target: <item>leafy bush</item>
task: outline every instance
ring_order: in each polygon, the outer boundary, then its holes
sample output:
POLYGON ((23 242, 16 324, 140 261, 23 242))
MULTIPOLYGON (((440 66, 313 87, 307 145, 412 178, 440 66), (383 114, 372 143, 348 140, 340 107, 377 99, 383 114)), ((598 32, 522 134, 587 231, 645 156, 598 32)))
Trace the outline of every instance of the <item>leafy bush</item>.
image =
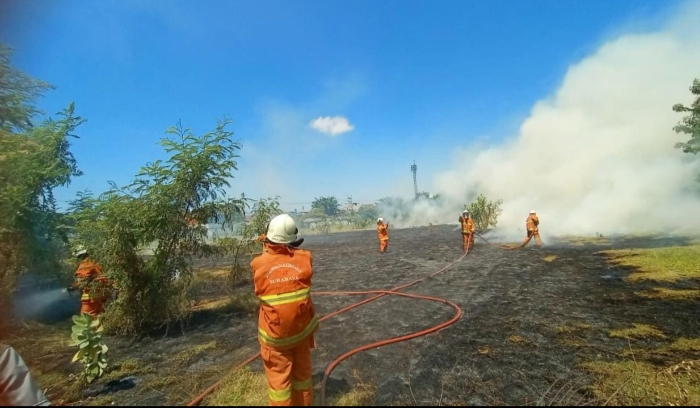
POLYGON ((60 115, 58 120, 46 119, 37 124, 37 115, 42 114, 35 106, 36 99, 53 86, 28 76, 10 65, 11 50, 0 43, 0 303, 6 301, 15 286, 17 277, 28 270, 57 272, 65 268, 60 262, 66 250, 65 220, 57 211, 53 191, 57 187, 68 185, 73 178, 82 175, 70 150, 69 137, 78 137, 71 133, 85 120, 74 115, 74 107, 72 103, 60 115))
MULTIPOLYGON (((282 213, 282 211, 279 207, 279 197, 276 198, 260 199, 253 205, 250 219, 244 222, 238 231, 240 238, 235 238, 229 237, 217 240, 216 245, 220 250, 220 254, 226 255, 232 257, 231 268, 229 274, 229 282, 232 287, 236 284, 240 276, 241 272, 247 270, 247 266, 242 264, 245 255, 261 252, 262 243, 254 242, 259 236, 267 231, 267 227, 270 221, 273 217, 282 213)), ((249 208, 248 200, 244 198, 244 210, 249 208)))
POLYGON ((77 346, 80 350, 73 356, 72 362, 80 362, 83 367, 82 378, 89 383, 102 376, 107 366, 106 354, 109 348, 104 344, 102 337, 103 329, 99 318, 94 318, 88 314, 83 314, 80 316, 73 316, 72 337, 71 346, 77 346))
POLYGON ((492 201, 488 201, 486 197, 482 194, 480 194, 475 201, 465 207, 469 212, 474 222, 477 231, 483 231, 490 227, 496 227, 498 220, 498 218, 502 212, 501 205, 503 201, 502 200, 492 201))
POLYGON ((135 332, 183 321, 188 318, 191 308, 192 258, 216 254, 219 248, 206 243, 207 231, 204 225, 211 221, 220 223, 226 228, 232 228, 235 217, 245 212, 244 200, 227 198, 224 191, 237 168, 235 160, 240 145, 232 139, 232 133, 226 129, 230 120, 218 121, 215 130, 198 137, 179 124, 166 132, 175 139, 162 138, 161 143, 170 156, 164 163, 160 160, 143 167, 131 185, 119 189, 113 182, 111 190, 96 199, 86 193, 71 203, 71 213, 76 225, 74 240, 87 246, 96 260, 102 264, 105 272, 118 286, 120 295, 111 305, 103 317, 106 328, 122 333, 135 332), (152 257, 141 257, 142 248, 155 244, 152 257))

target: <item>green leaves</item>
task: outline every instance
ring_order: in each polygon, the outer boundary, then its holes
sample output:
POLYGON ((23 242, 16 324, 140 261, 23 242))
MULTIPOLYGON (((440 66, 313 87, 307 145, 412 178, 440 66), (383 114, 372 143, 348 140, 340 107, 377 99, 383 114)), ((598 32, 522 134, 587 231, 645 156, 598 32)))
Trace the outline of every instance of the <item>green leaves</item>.
POLYGON ((700 152, 700 79, 695 79, 690 89, 691 93, 697 97, 689 108, 681 104, 677 104, 673 106, 673 111, 681 113, 690 113, 684 118, 673 129, 678 133, 690 135, 690 139, 686 142, 680 142, 675 144, 675 148, 681 149, 685 153, 696 154, 700 152))
POLYGON ((503 202, 502 200, 492 201, 488 201, 486 197, 481 193, 474 202, 465 207, 469 212, 474 222, 476 230, 481 231, 486 229, 491 226, 495 227, 497 224, 498 218, 502 212, 501 205, 503 202))
POLYGON ((52 86, 32 78, 11 66, 10 61, 11 51, 0 43, 0 249, 0 302, 14 287, 16 278, 22 273, 30 269, 60 272, 63 268, 62 260, 69 231, 66 218, 57 211, 53 190, 57 187, 68 185, 73 178, 82 175, 70 150, 69 138, 76 137, 73 133, 85 120, 75 115, 74 107, 72 103, 55 119, 41 119, 40 112, 35 106, 36 99, 52 86))
POLYGON ((334 216, 339 212, 340 208, 339 204, 335 196, 331 196, 329 197, 325 197, 315 198, 312 204, 312 208, 321 212, 326 215, 330 216, 334 216))
POLYGON ((73 322, 71 340, 72 338, 71 346, 77 346, 78 350, 70 362, 80 362, 83 366, 83 377, 89 383, 100 377, 103 373, 107 366, 106 354, 109 348, 103 343, 102 336, 103 329, 99 318, 93 318, 87 314, 83 314, 80 316, 72 316, 73 322))
POLYGON ((119 298, 109 306, 106 316, 109 327, 123 333, 130 333, 184 320, 190 312, 189 295, 192 279, 192 259, 213 253, 217 248, 207 242, 207 224, 214 221, 232 229, 235 220, 242 218, 247 208, 247 201, 243 198, 227 197, 226 192, 237 166, 236 160, 240 144, 233 140, 233 133, 227 129, 232 121, 225 119, 218 121, 214 130, 198 137, 180 123, 168 130, 161 144, 168 154, 168 158, 148 163, 142 167, 132 182, 121 188, 112 182, 110 191, 96 198, 86 193, 72 203, 75 239, 91 249, 91 254, 103 267, 106 274, 119 285, 119 298), (141 256, 141 251, 148 246, 154 255, 145 261, 141 256))

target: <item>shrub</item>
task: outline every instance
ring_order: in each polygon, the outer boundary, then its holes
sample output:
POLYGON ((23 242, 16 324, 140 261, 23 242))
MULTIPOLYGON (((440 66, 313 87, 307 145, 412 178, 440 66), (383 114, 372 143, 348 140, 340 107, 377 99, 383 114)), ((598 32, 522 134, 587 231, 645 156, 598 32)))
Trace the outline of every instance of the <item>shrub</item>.
POLYGON ((206 242, 207 231, 204 225, 211 221, 220 223, 226 228, 232 228, 235 217, 244 212, 244 199, 227 199, 223 189, 230 186, 232 171, 238 169, 235 160, 240 145, 232 139, 232 133, 226 129, 231 121, 221 120, 214 131, 197 137, 179 124, 166 132, 175 139, 162 138, 161 143, 170 157, 164 162, 160 160, 143 167, 131 185, 121 188, 111 182, 112 189, 95 200, 90 194, 84 194, 70 204, 76 227, 74 240, 87 246, 94 258, 103 265, 104 271, 118 285, 119 297, 108 308, 103 318, 106 328, 125 334, 185 321, 191 311, 192 259, 217 253, 218 248, 206 242), (152 257, 144 258, 140 255, 141 249, 153 243, 155 247, 152 257))
POLYGON ((469 212, 474 222, 477 231, 483 231, 490 227, 495 227, 497 224, 498 218, 502 212, 501 205, 503 200, 492 201, 488 201, 486 197, 482 194, 480 194, 475 201, 465 207, 469 212))
POLYGON ((73 356, 72 362, 80 362, 83 367, 82 378, 88 383, 92 382, 103 374, 107 366, 106 354, 108 350, 102 339, 103 328, 99 318, 94 318, 88 314, 83 314, 80 316, 73 316, 72 339, 71 346, 77 346, 80 350, 73 356))

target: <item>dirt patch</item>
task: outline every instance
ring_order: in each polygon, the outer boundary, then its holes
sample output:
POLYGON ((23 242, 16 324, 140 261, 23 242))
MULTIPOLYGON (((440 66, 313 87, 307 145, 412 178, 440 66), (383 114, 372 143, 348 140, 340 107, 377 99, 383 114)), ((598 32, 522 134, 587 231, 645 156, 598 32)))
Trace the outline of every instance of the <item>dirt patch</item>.
MULTIPOLYGON (((612 389, 612 376, 584 364, 594 362, 618 363, 631 350, 649 350, 648 357, 635 352, 634 358, 657 372, 678 363, 677 356, 695 353, 693 339, 700 338, 700 328, 696 319, 697 307, 695 302, 645 298, 635 294, 659 287, 643 279, 632 285, 624 279, 635 271, 631 266, 611 265, 600 250, 644 248, 686 244, 687 239, 619 237, 590 244, 573 245, 555 241, 550 245, 507 251, 478 242, 474 252, 448 270, 405 291, 439 297, 458 303, 465 315, 456 324, 429 336, 360 353, 341 363, 328 380, 327 395, 330 403, 346 403, 370 400, 375 405, 499 405, 597 402, 612 389), (623 337, 609 337, 610 331, 634 328, 633 323, 651 326, 668 337, 649 336, 641 341, 623 337)), ((53 401, 100 405, 184 404, 217 380, 231 373, 231 385, 210 403, 263 403, 267 392, 261 388, 261 363, 250 364, 248 377, 235 377, 230 368, 259 351, 256 336, 256 305, 249 276, 234 287, 218 285, 227 261, 202 259, 197 266, 214 270, 201 279, 198 309, 183 330, 137 338, 108 337, 110 366, 120 366, 95 384, 71 394, 66 386, 55 386, 79 368, 69 363, 74 350, 60 342, 69 340, 70 326, 62 323, 27 333, 15 343, 35 371, 41 371, 40 381, 53 401), (47 348, 30 348, 28 339, 42 339, 47 348)), ((388 252, 380 255, 374 230, 309 236, 304 245, 314 256, 314 291, 350 291, 388 289, 435 272, 462 255, 461 235, 450 226, 392 230, 388 252)), ((317 336, 317 346, 313 354, 314 383, 318 386, 328 363, 349 350, 368 343, 425 329, 450 318, 454 310, 441 304, 394 297, 386 297, 323 322, 317 336)), ((313 297, 318 313, 324 315, 362 299, 358 297, 313 297)), ((669 285, 668 290, 694 290, 687 281, 669 285)))

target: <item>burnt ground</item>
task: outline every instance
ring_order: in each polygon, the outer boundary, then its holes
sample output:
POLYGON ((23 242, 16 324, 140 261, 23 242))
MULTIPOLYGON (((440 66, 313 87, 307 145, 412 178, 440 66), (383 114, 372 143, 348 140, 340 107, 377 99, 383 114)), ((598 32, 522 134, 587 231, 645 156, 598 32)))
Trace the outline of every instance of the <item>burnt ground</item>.
MULTIPOLYGON (((444 298, 461 306, 464 316, 455 324, 435 334, 363 352, 346 360, 332 373, 327 392, 330 397, 349 391, 357 380, 374 385, 376 405, 526 404, 547 403, 564 384, 569 384, 568 403, 591 402, 584 388, 593 379, 577 365, 582 362, 613 360, 630 347, 627 340, 608 337, 608 332, 638 323, 649 324, 668 334, 692 338, 700 336, 699 303, 644 299, 633 293, 659 285, 641 283, 632 285, 622 280, 630 270, 609 265, 597 251, 613 248, 645 248, 686 244, 685 238, 618 238, 605 245, 572 245, 556 242, 509 251, 489 246, 477 239, 477 246, 467 257, 441 274, 404 291, 444 298), (565 334, 563 327, 578 325, 587 329, 565 334), (557 256, 552 261, 542 259, 548 256, 557 256)), ((109 338, 110 358, 118 371, 120 362, 135 358, 140 360, 139 368, 83 390, 81 404, 150 405, 183 404, 230 370, 232 366, 257 352, 255 309, 234 306, 222 311, 215 310, 196 312, 186 329, 139 339, 109 338)), ((389 289, 435 272, 461 256, 461 236, 450 226, 391 230, 388 252, 380 255, 375 231, 362 231, 308 237, 303 247, 312 251, 314 259, 314 291, 353 291, 389 289)), ((318 385, 328 364, 345 352, 368 343, 428 328, 452 317, 455 310, 443 304, 388 296, 320 323, 314 355, 315 381, 318 385)), ((323 315, 360 300, 362 296, 313 297, 318 312, 323 315)), ((69 372, 70 350, 63 356, 52 358, 54 369, 69 372)), ((224 261, 198 261, 200 267, 225 267, 224 261)), ((236 289, 237 294, 253 290, 249 281, 236 289)), ((209 295, 217 293, 217 285, 212 285, 209 295)), ((250 367, 261 370, 259 360, 250 367)))

